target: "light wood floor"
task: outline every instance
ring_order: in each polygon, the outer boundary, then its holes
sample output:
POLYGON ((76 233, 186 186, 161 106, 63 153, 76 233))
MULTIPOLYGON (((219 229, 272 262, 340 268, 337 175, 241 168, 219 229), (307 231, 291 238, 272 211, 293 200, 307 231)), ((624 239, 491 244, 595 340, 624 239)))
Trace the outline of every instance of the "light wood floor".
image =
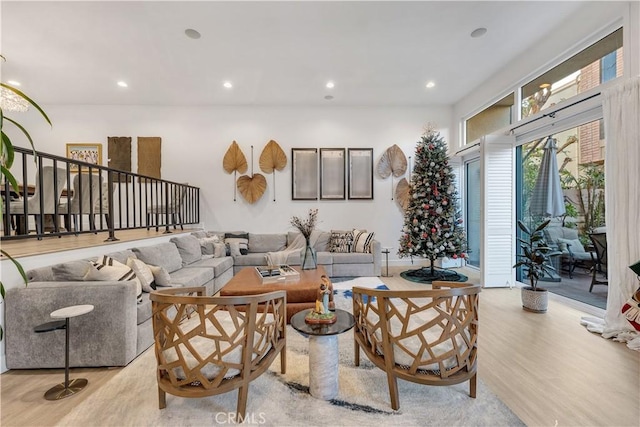
MULTIPOLYGON (((517 289, 486 289, 482 291, 480 306, 479 377, 507 406, 529 426, 638 426, 640 422, 640 352, 631 351, 623 344, 607 340, 588 332, 578 322, 584 313, 552 298, 547 314, 533 314, 522 310, 517 289)), ((44 370, 10 371, 0 376, 1 392, 1 426, 53 426, 72 408, 108 381, 123 368, 72 369, 73 377, 89 378, 89 386, 76 396, 60 401, 50 402, 43 399, 43 393, 54 384, 62 381, 64 370, 44 370)), ((410 289, 421 285, 405 281, 398 275, 404 268, 393 268, 389 270, 395 276, 381 278, 392 289, 410 289)), ((95 414, 96 425, 100 425, 100 414, 95 414)), ((473 280, 473 272, 464 272, 473 280)))

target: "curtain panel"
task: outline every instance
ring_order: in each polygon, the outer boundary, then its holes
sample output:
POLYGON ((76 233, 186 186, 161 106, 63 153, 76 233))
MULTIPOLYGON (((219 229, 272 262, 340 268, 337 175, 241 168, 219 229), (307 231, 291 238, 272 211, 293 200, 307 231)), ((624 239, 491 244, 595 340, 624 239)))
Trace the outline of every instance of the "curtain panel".
POLYGON ((623 82, 603 92, 603 111, 606 141, 605 154, 605 186, 608 251, 608 279, 609 283, 607 305, 602 333, 603 337, 627 342, 627 346, 640 351, 640 336, 621 313, 621 308, 637 289, 640 284, 636 276, 628 267, 640 259, 640 192, 638 188, 640 180, 640 76, 623 82))

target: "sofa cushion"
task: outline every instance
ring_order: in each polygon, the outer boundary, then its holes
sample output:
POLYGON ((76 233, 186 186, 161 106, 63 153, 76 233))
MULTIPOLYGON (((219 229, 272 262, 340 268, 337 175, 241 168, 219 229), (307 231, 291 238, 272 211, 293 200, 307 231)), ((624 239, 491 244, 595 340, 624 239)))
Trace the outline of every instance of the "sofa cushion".
POLYGON ((184 268, 171 273, 170 272, 172 286, 181 286, 186 287, 203 286, 214 279, 214 270, 210 268, 184 268))
POLYGON ((311 241, 313 244, 313 248, 318 252, 325 252, 329 251, 329 246, 330 242, 331 234, 330 232, 318 230, 313 230, 311 237, 311 241))
POLYGON ((170 242, 176 245, 177 248, 182 260, 182 266, 184 266, 200 260, 202 257, 202 252, 200 243, 196 237, 189 235, 183 235, 185 236, 175 237, 170 239, 170 242))
POLYGON ((85 276, 84 277, 85 281, 111 281, 115 280, 120 281, 132 281, 136 282, 137 296, 138 301, 141 301, 142 291, 142 286, 134 271, 128 266, 117 261, 112 258, 106 256, 102 256, 98 260, 91 264, 85 276))
POLYGON ((135 253, 131 250, 127 249, 125 250, 108 253, 105 255, 123 264, 127 263, 128 258, 137 258, 135 253))
MULTIPOLYGON (((333 262, 333 254, 329 252, 325 251, 326 252, 316 252, 316 259, 317 265, 331 265, 333 262)), ((299 266, 301 263, 301 251, 296 251, 289 254, 286 262, 288 265, 299 266)))
POLYGON ((374 239, 374 232, 369 233, 364 230, 353 230, 354 237, 352 249, 352 252, 361 253, 371 253, 371 246, 374 239))
POLYGON ((157 266, 163 267, 170 273, 171 273, 182 268, 182 259, 175 244, 167 242, 155 244, 155 245, 133 248, 133 250, 137 257, 147 264, 157 266))
POLYGON ((280 234, 271 234, 249 233, 248 243, 249 253, 261 253, 282 251, 282 250, 286 249, 287 243, 287 234, 282 233, 280 234))
POLYGON ((202 255, 215 255, 215 244, 220 242, 219 236, 213 236, 211 237, 204 237, 198 238, 201 250, 202 255))
POLYGON ((65 282, 66 281, 84 281, 84 278, 91 266, 91 262, 84 260, 77 260, 54 265, 51 268, 53 277, 53 281, 65 282))
POLYGON ((128 258, 126 264, 129 267, 133 270, 140 282, 142 286, 142 290, 145 292, 150 292, 156 289, 156 286, 154 282, 154 277, 152 272, 150 268, 142 261, 138 259, 132 258, 128 258))
POLYGON ((233 268, 234 264, 234 259, 230 257, 226 257, 219 258, 213 258, 203 259, 184 268, 194 268, 205 267, 212 268, 214 272, 214 276, 217 278, 222 276, 226 271, 233 268))
POLYGON ((332 253, 333 264, 358 264, 373 263, 373 254, 369 253, 332 253))
POLYGON ((248 253, 247 255, 243 255, 237 256, 233 258, 234 262, 234 265, 239 266, 259 266, 267 264, 266 257, 266 253, 248 253))
POLYGON ((569 247, 572 253, 586 253, 585 249, 579 239, 571 239, 557 238, 557 242, 561 248, 564 247, 564 251, 569 247))
POLYGON ((330 235, 329 250, 330 252, 343 253, 347 253, 351 252, 351 247, 353 243, 353 231, 336 230, 332 230, 330 235))

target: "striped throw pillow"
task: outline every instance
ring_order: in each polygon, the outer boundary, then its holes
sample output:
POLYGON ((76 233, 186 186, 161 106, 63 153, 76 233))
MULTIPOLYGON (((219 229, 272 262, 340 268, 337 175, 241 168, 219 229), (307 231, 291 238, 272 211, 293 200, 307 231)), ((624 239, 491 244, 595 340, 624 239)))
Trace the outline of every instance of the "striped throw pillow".
POLYGON ((92 264, 84 278, 85 281, 125 281, 132 280, 136 283, 137 291, 137 301, 141 303, 142 297, 142 286, 134 271, 128 266, 117 261, 107 256, 102 256, 92 263, 92 264))
POLYGON ((369 233, 364 230, 353 230, 353 241, 352 252, 361 253, 371 253, 371 249, 372 243, 374 239, 374 233, 372 232, 369 233))

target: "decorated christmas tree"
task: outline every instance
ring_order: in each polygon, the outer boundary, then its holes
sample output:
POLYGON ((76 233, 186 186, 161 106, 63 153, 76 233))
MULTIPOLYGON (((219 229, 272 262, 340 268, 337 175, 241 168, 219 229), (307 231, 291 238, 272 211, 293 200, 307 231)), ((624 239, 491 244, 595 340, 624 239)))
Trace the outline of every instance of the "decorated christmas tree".
POLYGON ((418 257, 429 259, 431 263, 430 267, 408 273, 421 276, 423 281, 442 280, 460 280, 456 273, 435 268, 434 264, 437 259, 446 257, 455 259, 466 257, 466 241, 458 206, 458 195, 455 185, 455 178, 446 153, 447 145, 438 132, 430 129, 426 131, 417 144, 414 169, 411 176, 409 204, 405 212, 404 225, 398 253, 399 257, 418 257))

